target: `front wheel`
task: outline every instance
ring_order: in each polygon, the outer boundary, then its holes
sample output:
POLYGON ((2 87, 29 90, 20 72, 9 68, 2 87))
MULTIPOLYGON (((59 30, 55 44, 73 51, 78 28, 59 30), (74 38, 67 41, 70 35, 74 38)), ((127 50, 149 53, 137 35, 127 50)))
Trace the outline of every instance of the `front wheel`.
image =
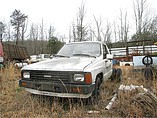
POLYGON ((99 99, 100 91, 101 80, 99 76, 96 78, 95 85, 95 87, 91 97, 89 98, 91 103, 97 104, 99 99))
POLYGON ((90 98, 85 99, 85 103, 88 104, 94 104, 92 103, 97 104, 98 102, 98 101, 100 93, 100 89, 101 81, 100 77, 97 77, 95 82, 95 86, 94 90, 92 94, 92 96, 88 97, 90 98))
POLYGON ((97 99, 98 101, 98 97, 100 94, 100 86, 101 82, 100 77, 97 77, 96 80, 95 84, 95 88, 92 95, 96 101, 97 99))

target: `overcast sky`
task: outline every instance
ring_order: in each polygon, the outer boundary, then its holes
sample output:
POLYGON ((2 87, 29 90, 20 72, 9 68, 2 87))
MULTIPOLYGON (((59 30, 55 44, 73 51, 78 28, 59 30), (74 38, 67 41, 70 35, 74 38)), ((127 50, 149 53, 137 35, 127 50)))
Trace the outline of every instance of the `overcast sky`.
MULTIPOLYGON (((93 14, 96 18, 100 18, 104 20, 108 20, 109 22, 113 22, 113 20, 117 19, 120 14, 120 9, 123 11, 127 11, 128 13, 128 17, 133 20, 133 1, 136 1, 134 0, 0 0, 0 21, 5 21, 9 22, 11 13, 16 9, 21 11, 23 14, 28 15, 29 24, 30 23, 37 23, 41 24, 41 21, 43 17, 45 27, 46 26, 52 25, 56 28, 56 32, 58 32, 63 35, 63 34, 67 35, 70 26, 75 19, 75 18, 82 1, 85 5, 86 12, 85 21, 87 23, 91 23, 94 21, 93 16, 93 14)), ((157 13, 157 0, 147 0, 148 7, 155 13, 157 13)))

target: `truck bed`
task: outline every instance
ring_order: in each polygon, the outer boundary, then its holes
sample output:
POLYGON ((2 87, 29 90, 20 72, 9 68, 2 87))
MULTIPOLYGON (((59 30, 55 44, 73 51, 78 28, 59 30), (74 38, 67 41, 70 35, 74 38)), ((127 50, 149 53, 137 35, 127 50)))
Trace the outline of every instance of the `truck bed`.
POLYGON ((17 45, 19 46, 15 45, 6 43, 2 43, 3 47, 4 55, 4 59, 9 60, 24 60, 30 57, 29 56, 29 55, 27 51, 27 48, 23 46, 21 46, 17 45))

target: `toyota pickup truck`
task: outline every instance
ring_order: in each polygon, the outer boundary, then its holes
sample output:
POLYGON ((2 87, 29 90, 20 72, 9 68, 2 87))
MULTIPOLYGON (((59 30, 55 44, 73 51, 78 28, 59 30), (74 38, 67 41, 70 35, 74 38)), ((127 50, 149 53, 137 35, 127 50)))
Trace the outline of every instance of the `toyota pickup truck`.
POLYGON ((90 41, 86 41, 82 42, 72 42, 64 45, 56 55, 54 55, 52 59, 44 61, 31 64, 26 66, 21 69, 21 78, 19 82, 19 86, 25 88, 25 90, 33 94, 43 95, 48 96, 64 97, 71 98, 88 98, 94 96, 98 96, 99 94, 99 88, 101 84, 103 81, 109 79, 112 74, 112 61, 113 57, 110 53, 108 48, 106 44, 101 42, 95 41, 96 42, 90 41))

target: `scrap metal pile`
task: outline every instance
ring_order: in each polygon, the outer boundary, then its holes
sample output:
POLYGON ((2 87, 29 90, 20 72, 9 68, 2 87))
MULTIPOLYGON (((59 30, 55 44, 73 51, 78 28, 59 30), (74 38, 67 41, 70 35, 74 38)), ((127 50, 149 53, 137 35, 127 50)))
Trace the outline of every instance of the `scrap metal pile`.
POLYGON ((120 113, 122 115, 120 116, 131 117, 157 117, 157 97, 154 93, 147 89, 142 86, 128 85, 123 85, 122 83, 118 89, 117 93, 115 93, 113 97, 109 103, 106 107, 105 109, 108 110, 112 110, 120 113))

